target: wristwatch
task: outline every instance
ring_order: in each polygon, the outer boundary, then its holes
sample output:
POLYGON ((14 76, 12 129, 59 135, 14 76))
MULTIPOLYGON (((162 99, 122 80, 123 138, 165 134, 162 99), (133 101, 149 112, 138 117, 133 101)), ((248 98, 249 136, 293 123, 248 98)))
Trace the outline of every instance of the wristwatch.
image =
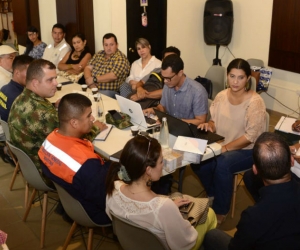
POLYGON ((93 82, 96 83, 97 83, 97 77, 95 75, 93 78, 93 82))

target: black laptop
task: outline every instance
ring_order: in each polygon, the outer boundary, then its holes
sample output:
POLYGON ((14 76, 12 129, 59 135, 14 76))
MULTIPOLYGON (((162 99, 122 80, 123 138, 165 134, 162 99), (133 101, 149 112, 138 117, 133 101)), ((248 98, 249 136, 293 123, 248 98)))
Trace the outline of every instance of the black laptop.
POLYGON ((209 144, 220 141, 224 140, 224 137, 212 132, 198 129, 196 125, 187 123, 177 118, 166 113, 160 111, 156 109, 154 109, 156 114, 160 120, 161 121, 163 117, 167 118, 168 127, 169 129, 169 133, 175 136, 181 136, 198 138, 200 139, 207 140, 209 144))

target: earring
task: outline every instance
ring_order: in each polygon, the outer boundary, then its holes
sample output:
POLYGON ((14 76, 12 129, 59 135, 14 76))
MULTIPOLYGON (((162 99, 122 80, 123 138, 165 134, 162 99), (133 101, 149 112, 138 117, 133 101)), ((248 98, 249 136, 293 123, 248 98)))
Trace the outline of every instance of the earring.
POLYGON ((146 184, 148 187, 152 186, 153 180, 152 182, 151 177, 146 183, 146 184))
POLYGON ((245 91, 248 91, 249 89, 250 84, 248 80, 245 87, 245 91))

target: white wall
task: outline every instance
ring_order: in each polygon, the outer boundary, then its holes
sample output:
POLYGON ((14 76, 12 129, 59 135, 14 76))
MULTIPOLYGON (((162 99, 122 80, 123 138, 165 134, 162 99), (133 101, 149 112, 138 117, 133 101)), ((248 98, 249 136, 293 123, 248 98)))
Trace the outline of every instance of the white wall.
MULTIPOLYGON (((205 0, 186 0, 182 1, 174 0, 168 0, 167 21, 167 46, 173 45, 179 48, 182 52, 182 57, 185 63, 185 72, 192 78, 198 75, 203 76, 211 64, 216 52, 215 46, 209 46, 205 44, 203 36, 203 15, 205 0)), ((252 58, 258 58, 263 60, 267 66, 268 56, 273 0, 254 0, 250 1, 240 0, 232 0, 234 8, 234 23, 232 40, 228 47, 232 52, 235 57, 240 57, 245 59, 252 58)), ((94 0, 95 40, 96 50, 102 49, 102 36, 108 32, 112 32, 116 34, 118 38, 120 50, 126 54, 127 43, 126 32, 126 0, 94 0)), ((297 108, 298 97, 294 91, 300 89, 300 75, 293 73, 276 69, 273 69, 273 74, 269 88, 268 93, 272 95, 291 108, 297 108)), ((51 28, 56 19, 55 6, 55 0, 39 0, 40 6, 41 27, 43 37, 45 32, 51 32, 51 28)), ((285 113, 289 113, 289 111, 269 97, 265 93, 261 94, 268 108, 285 113)), ((222 60, 222 64, 226 67, 233 57, 225 47, 220 47, 219 56, 222 60)))

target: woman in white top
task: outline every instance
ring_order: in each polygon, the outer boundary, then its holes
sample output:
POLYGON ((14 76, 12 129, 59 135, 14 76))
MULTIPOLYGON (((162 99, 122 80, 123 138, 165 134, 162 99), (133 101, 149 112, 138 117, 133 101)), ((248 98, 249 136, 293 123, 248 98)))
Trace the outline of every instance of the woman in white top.
POLYGON ((189 203, 188 200, 179 198, 173 201, 166 196, 159 196, 151 190, 151 183, 160 179, 162 174, 163 162, 161 147, 157 140, 144 135, 138 135, 128 141, 123 150, 120 159, 120 163, 116 163, 111 166, 108 173, 106 181, 107 194, 106 203, 106 212, 111 217, 109 212, 110 210, 119 216, 134 222, 139 225, 147 228, 159 237, 165 245, 167 249, 198 249, 202 243, 204 236, 207 231, 216 227, 216 218, 214 213, 210 208, 207 219, 205 223, 197 226, 196 229, 186 220, 185 221, 179 211, 178 207, 189 203))
POLYGON ((224 136, 225 140, 222 144, 222 154, 215 159, 210 159, 197 165, 193 163, 192 167, 194 171, 198 176, 202 183, 208 196, 213 200, 213 208, 217 216, 219 225, 225 220, 226 216, 229 211, 233 189, 233 173, 251 168, 253 164, 252 154, 252 150, 254 143, 260 134, 266 130, 265 114, 266 110, 263 99, 255 92, 250 89, 251 70, 248 62, 242 59, 235 59, 227 66, 227 80, 228 88, 218 93, 210 107, 211 119, 208 123, 200 124, 197 128, 208 130, 224 136))
POLYGON ((141 58, 137 60, 132 63, 131 67, 130 74, 126 79, 125 83, 121 85, 120 90, 121 95, 125 97, 126 97, 134 90, 136 90, 136 86, 139 81, 145 76, 151 73, 154 69, 159 68, 161 68, 161 64, 162 62, 154 56, 151 55, 151 46, 148 40, 144 38, 139 38, 135 43, 136 50, 140 57, 141 58))

